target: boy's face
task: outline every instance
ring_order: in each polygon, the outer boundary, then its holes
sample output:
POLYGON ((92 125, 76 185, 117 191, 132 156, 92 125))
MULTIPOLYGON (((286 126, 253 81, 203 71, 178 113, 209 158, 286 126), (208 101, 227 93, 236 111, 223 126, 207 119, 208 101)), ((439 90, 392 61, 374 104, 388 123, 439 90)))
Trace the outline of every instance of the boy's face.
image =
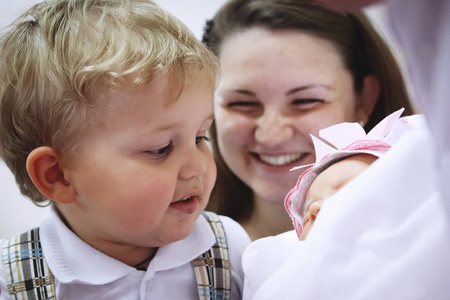
POLYGON ((214 90, 203 82, 202 78, 198 78, 193 86, 185 86, 178 100, 173 101, 177 95, 167 76, 155 79, 146 89, 139 91, 120 90, 107 96, 106 104, 96 125, 91 128, 82 139, 79 152, 70 163, 66 178, 74 185, 77 194, 76 201, 68 205, 58 206, 76 234, 99 250, 111 255, 111 247, 120 246, 157 247, 183 239, 189 235, 197 218, 206 206, 216 178, 216 169, 210 150, 204 138, 213 120, 212 99, 214 90))

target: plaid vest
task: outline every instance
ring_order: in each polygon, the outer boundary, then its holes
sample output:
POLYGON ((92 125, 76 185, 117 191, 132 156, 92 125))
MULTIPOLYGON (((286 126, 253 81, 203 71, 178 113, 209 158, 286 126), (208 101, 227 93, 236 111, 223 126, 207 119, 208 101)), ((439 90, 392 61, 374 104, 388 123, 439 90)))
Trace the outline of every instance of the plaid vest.
MULTIPOLYGON (((18 300, 37 300, 56 299, 54 280, 53 275, 47 264, 42 251, 39 234, 39 228, 36 228, 13 238, 3 245, 2 253, 8 289, 11 299, 18 300)), ((224 228, 222 223, 216 214, 209 212, 204 212, 203 215, 211 226, 216 238, 216 243, 207 251, 191 262, 193 266, 197 282, 199 295, 199 300, 214 299, 230 299, 231 295, 231 266, 226 236, 224 228)))

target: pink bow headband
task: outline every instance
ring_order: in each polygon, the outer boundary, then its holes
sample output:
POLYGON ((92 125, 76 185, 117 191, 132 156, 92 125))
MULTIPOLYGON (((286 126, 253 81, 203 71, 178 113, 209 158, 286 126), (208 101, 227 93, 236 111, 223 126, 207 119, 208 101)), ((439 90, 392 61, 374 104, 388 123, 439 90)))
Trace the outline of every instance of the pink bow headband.
MULTIPOLYGON (((359 123, 342 123, 331 126, 319 132, 319 138, 311 135, 314 144, 316 155, 316 163, 310 168, 301 174, 296 185, 288 194, 285 199, 285 207, 293 222, 294 227, 299 237, 303 230, 302 222, 305 199, 310 186, 316 177, 323 171, 331 165, 347 157, 363 153, 370 154, 379 157, 391 148, 391 144, 386 140, 386 136, 400 116, 404 110, 403 108, 388 116, 378 124, 367 134, 359 123)), ((306 167, 310 165, 295 167, 290 171, 306 167)))

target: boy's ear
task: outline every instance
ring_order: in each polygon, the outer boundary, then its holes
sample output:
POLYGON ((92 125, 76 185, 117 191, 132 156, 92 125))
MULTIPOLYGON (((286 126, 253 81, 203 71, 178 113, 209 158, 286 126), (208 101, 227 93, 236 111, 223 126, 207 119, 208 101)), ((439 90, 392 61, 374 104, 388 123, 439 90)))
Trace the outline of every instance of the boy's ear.
POLYGON ((33 150, 28 156, 26 164, 26 168, 31 179, 40 192, 49 199, 61 203, 68 204, 74 201, 76 193, 72 184, 66 180, 64 173, 64 169, 61 163, 61 160, 55 149, 48 147, 40 147, 33 150))
POLYGON ((368 121, 377 102, 380 92, 380 85, 378 80, 376 76, 372 75, 369 75, 364 78, 364 83, 363 81, 364 86, 362 91, 360 95, 357 111, 357 121, 362 123, 367 124, 368 121))

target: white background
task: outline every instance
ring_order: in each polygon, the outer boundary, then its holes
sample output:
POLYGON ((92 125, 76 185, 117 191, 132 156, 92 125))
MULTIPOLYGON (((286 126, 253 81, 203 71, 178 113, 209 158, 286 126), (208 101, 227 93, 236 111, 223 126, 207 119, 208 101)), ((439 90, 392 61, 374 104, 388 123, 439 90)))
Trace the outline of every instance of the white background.
MULTIPOLYGON (((0 238, 5 238, 22 232, 26 230, 39 225, 49 214, 49 208, 40 208, 32 204, 30 200, 21 195, 15 183, 13 176, 3 162, 0 162, 0 238)), ((201 39, 204 24, 207 19, 211 18, 225 0, 159 0, 154 1, 187 24, 198 38, 201 39)), ((35 0, 0 0, 0 28, 4 27, 12 21, 17 16, 27 8, 41 1, 35 0)), ((386 30, 386 24, 385 9, 384 5, 377 5, 368 9, 369 16, 375 21, 377 27, 389 41, 391 34, 386 30)))

